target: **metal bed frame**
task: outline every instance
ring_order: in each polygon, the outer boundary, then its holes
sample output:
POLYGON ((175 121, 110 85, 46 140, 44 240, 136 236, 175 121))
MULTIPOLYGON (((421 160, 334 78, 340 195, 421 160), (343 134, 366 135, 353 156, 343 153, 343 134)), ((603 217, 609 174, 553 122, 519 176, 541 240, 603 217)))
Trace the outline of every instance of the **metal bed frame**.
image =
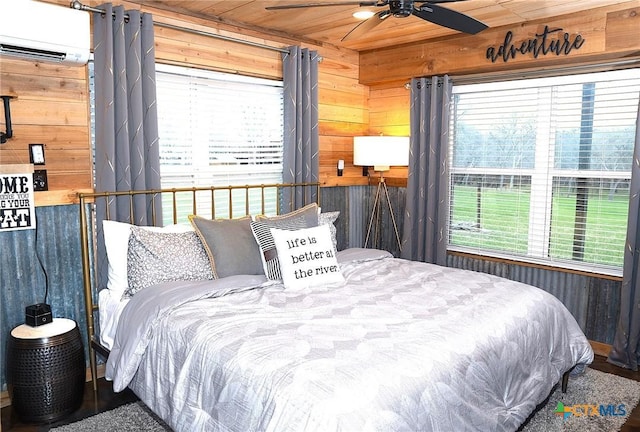
MULTIPOLYGON (((156 225, 160 216, 155 211, 157 202, 161 204, 164 197, 171 197, 172 220, 174 224, 181 221, 179 198, 185 197, 192 202, 192 209, 183 215, 186 222, 189 214, 198 215, 198 203, 209 193, 205 200, 209 202, 210 218, 233 218, 234 200, 239 200, 238 195, 234 196, 234 191, 244 191, 243 196, 245 216, 250 214, 250 198, 254 198, 252 203, 255 207, 256 197, 249 194, 253 191, 259 191, 258 201, 263 215, 265 211, 265 193, 270 190, 276 192, 276 214, 282 214, 281 201, 282 193, 287 190, 293 194, 302 192, 304 205, 313 202, 320 204, 320 183, 282 183, 251 185, 239 185, 173 188, 150 190, 106 192, 78 193, 80 212, 80 234, 86 321, 92 384, 95 393, 97 389, 97 353, 107 359, 110 350, 101 344, 96 334, 95 315, 100 308, 93 300, 99 289, 97 285, 96 254, 97 247, 96 206, 101 199, 108 205, 110 199, 121 197, 128 197, 129 205, 129 216, 131 221, 135 220, 133 201, 136 196, 144 196, 151 200, 151 225, 156 225), (222 191, 228 194, 228 209, 226 215, 218 217, 216 206, 216 193, 222 191), (94 259, 92 263, 91 259, 92 251, 94 259)), ((109 206, 105 205, 106 212, 103 218, 110 221, 109 206)), ((290 207, 287 211, 294 210, 292 200, 290 207)))

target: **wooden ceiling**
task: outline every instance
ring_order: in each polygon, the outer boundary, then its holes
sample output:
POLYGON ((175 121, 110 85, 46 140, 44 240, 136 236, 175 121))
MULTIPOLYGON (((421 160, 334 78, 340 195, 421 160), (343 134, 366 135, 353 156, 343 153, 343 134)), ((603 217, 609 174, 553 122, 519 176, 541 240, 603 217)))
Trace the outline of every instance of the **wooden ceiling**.
MULTIPOLYGON (((390 17, 363 36, 343 42, 342 38, 360 22, 351 15, 360 7, 351 5, 326 6, 283 10, 266 10, 265 6, 311 3, 297 0, 286 1, 260 0, 128 0, 133 3, 210 20, 236 25, 242 28, 291 37, 303 42, 326 43, 359 51, 363 51, 424 40, 454 36, 460 33, 453 30, 430 23, 414 16, 403 18, 390 17)), ((491 27, 515 26, 519 24, 611 5, 628 3, 631 7, 638 2, 626 0, 466 0, 439 5, 467 14, 491 27)), ((316 0, 312 3, 342 2, 339 0, 316 0)), ((380 12, 388 6, 367 8, 380 12)))

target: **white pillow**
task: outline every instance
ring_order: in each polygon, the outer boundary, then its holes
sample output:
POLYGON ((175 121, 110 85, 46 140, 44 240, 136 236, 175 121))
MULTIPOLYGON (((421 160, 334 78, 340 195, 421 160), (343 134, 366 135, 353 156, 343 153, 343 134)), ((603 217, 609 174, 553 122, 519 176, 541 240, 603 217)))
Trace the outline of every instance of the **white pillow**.
POLYGON ((345 280, 340 270, 336 257, 336 252, 332 242, 329 225, 320 225, 316 227, 296 230, 283 230, 275 228, 270 228, 271 233, 276 247, 282 278, 286 288, 302 288, 320 285, 339 283, 344 283, 345 280))
MULTIPOLYGON (((116 221, 104 220, 102 225, 108 264, 108 277, 107 288, 114 291, 120 295, 122 295, 128 287, 127 264, 128 244, 132 225, 130 224, 116 221)), ((140 227, 142 228, 157 232, 172 232, 176 233, 192 231, 193 229, 190 225, 184 224, 177 224, 164 227, 140 227)))

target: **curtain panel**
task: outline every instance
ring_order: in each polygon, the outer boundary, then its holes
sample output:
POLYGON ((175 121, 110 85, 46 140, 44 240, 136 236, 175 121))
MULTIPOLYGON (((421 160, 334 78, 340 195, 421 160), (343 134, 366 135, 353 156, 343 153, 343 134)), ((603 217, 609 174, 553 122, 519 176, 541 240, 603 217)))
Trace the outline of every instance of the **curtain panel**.
MULTIPOLYGON (((319 176, 319 143, 318 120, 318 52, 291 46, 288 53, 283 53, 284 126, 283 161, 283 183, 307 183, 318 182, 319 176)), ((297 188, 294 192, 287 188, 283 193, 281 205, 283 209, 294 209, 317 199, 316 194, 316 188, 297 188)))
POLYGON ((449 110, 452 86, 448 76, 443 77, 415 78, 411 80, 410 133, 410 148, 406 199, 402 243, 402 257, 406 259, 422 261, 446 266, 447 231, 448 211, 448 175, 449 110))
MULTIPOLYGON (((154 33, 152 15, 134 10, 126 11, 122 6, 114 7, 110 3, 99 6, 105 13, 93 13, 95 109, 95 191, 115 191, 159 189, 160 185, 157 108, 156 99, 154 33)), ((162 220, 160 199, 155 200, 155 209, 151 208, 152 204, 143 196, 111 198, 106 204, 100 199, 96 211, 98 233, 102 229, 102 221, 108 213, 110 219, 142 225, 151 225, 151 215, 155 213, 159 224, 162 220), (136 214, 136 220, 131 220, 131 214, 136 214)), ((106 286, 106 263, 97 263, 100 270, 98 280, 101 286, 106 286)), ((98 235, 98 248, 103 251, 102 235, 98 235)))
POLYGON ((620 313, 612 348, 607 360, 611 363, 621 367, 637 371, 640 358, 640 106, 639 106, 636 127, 635 143, 632 166, 629 203, 628 223, 623 265, 623 277, 621 293, 620 313))

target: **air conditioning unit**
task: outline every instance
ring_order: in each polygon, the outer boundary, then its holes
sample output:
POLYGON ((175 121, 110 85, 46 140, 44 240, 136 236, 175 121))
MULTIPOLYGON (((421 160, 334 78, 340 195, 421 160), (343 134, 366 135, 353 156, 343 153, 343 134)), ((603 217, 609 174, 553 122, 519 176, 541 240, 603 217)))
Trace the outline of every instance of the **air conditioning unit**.
POLYGON ((38 61, 54 62, 69 65, 83 65, 87 63, 90 51, 90 17, 88 12, 82 11, 59 5, 31 0, 0 0, 0 55, 13 56, 38 61))

